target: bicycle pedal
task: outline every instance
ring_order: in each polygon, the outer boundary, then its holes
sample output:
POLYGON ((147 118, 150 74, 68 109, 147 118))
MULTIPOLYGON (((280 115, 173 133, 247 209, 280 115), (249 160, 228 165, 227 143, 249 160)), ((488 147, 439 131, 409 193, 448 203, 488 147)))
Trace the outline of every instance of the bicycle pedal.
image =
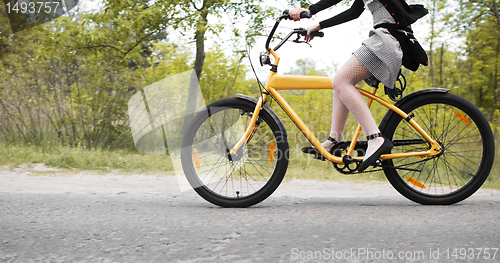
POLYGON ((327 160, 326 159, 324 156, 318 153, 318 154, 315 155, 314 158, 315 159, 323 161, 327 160))

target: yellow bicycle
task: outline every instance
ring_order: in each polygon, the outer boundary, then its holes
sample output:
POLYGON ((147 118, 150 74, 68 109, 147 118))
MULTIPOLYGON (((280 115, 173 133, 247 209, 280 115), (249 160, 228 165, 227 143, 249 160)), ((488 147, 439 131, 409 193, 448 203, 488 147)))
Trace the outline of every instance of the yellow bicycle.
MULTIPOLYGON (((281 20, 290 18, 286 11, 277 20, 266 42, 266 53, 261 55, 261 65, 271 65, 270 74, 260 97, 256 98, 244 95, 219 100, 209 104, 194 116, 184 133, 181 152, 182 167, 189 182, 198 194, 211 203, 224 207, 246 207, 259 203, 271 195, 280 184, 287 170, 289 159, 289 147, 286 130, 281 120, 267 104, 271 96, 327 161, 331 161, 340 173, 355 173, 362 156, 353 157, 354 152, 364 152, 367 142, 358 140, 362 128, 358 126, 351 141, 344 141, 336 145, 333 153, 328 152, 280 94, 278 90, 332 89, 330 77, 278 75, 277 70, 280 59, 276 52, 290 37, 297 35, 297 39, 306 34, 305 29, 293 29, 273 50, 269 45, 281 20), (270 59, 271 54, 274 58, 274 65, 270 59)), ((373 87, 370 92, 358 88, 359 92, 368 99, 369 107, 374 100, 389 109, 379 125, 382 134, 393 141, 394 147, 390 153, 383 154, 376 166, 381 168, 395 189, 410 200, 423 204, 452 204, 466 199, 481 187, 490 172, 495 155, 494 139, 489 123, 479 109, 466 99, 450 93, 448 89, 432 88, 420 90, 403 97, 393 104, 375 95, 378 87, 373 87)), ((321 36, 323 32, 315 32, 315 36, 321 36)))

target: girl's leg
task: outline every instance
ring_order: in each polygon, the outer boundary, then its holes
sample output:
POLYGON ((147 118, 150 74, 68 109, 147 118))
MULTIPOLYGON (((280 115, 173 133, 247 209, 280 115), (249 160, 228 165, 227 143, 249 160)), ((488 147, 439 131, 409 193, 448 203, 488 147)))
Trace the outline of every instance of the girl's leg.
MULTIPOLYGON (((355 84, 372 75, 359 62, 355 56, 352 56, 342 67, 333 78, 332 84, 334 91, 332 122, 330 136, 339 141, 340 141, 349 110, 361 126, 366 135, 376 134, 380 132, 376 124, 364 98, 355 88, 355 84)), ((383 137, 378 137, 368 141, 368 147, 365 155, 365 159, 372 155, 384 142, 383 137)), ((322 144, 327 149, 331 148, 332 143, 329 140, 322 144)))
MULTIPOLYGON (((339 143, 342 139, 343 133, 346 121, 349 113, 349 109, 344 105, 340 98, 337 94, 337 92, 334 92, 332 112, 332 121, 330 133, 330 137, 334 138, 339 143)), ((328 150, 335 144, 329 140, 326 140, 323 144, 322 142, 323 147, 328 150)))

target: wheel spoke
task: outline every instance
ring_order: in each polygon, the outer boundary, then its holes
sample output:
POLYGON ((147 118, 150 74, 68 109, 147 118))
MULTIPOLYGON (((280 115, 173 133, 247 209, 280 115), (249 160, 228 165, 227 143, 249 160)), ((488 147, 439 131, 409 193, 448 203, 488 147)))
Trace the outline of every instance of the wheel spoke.
POLYGON ((289 161, 284 158, 278 158, 277 152, 285 152, 288 148, 288 143, 286 139, 278 144, 274 134, 282 134, 274 118, 267 113, 258 117, 259 123, 251 140, 240 148, 235 155, 229 155, 229 151, 238 141, 244 133, 250 123, 255 105, 235 98, 219 100, 207 106, 210 116, 197 116, 197 125, 191 123, 192 129, 187 132, 193 134, 194 148, 196 148, 199 166, 195 166, 194 156, 187 156, 190 160, 189 166, 183 162, 183 168, 189 172, 185 175, 194 179, 189 182, 201 182, 202 186, 195 189, 199 194, 212 203, 224 206, 233 206, 237 207, 251 205, 261 201, 272 193, 276 186, 271 184, 280 184, 289 161), (271 149, 276 152, 274 160, 270 161, 269 153, 271 149), (270 141, 274 142, 275 148, 269 148, 270 141), (275 171, 280 167, 279 174, 275 171))
MULTIPOLYGON (((494 154, 494 148, 489 146, 494 144, 491 129, 481 112, 467 101, 455 95, 434 93, 435 94, 422 95, 407 101, 399 106, 403 111, 414 113, 413 119, 435 140, 442 145, 442 152, 435 156, 420 160, 414 157, 388 160, 388 166, 417 167, 420 172, 385 168, 384 171, 389 180, 397 190, 411 200, 425 204, 451 204, 462 200, 468 197, 481 186, 490 171, 494 154), (425 189, 417 186, 416 181, 424 185, 425 189), (459 191, 466 187, 468 191, 459 191)), ((420 134, 416 133, 412 127, 398 116, 393 116, 386 123, 383 132, 395 139, 404 140, 421 139, 420 134)), ((430 145, 404 145, 400 147, 394 147, 393 151, 404 153, 429 149, 430 145)))

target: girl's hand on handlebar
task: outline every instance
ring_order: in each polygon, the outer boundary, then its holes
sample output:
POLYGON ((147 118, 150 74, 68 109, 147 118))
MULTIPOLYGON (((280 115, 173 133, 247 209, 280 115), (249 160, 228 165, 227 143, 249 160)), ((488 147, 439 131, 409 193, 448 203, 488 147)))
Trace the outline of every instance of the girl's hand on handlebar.
POLYGON ((312 38, 310 34, 315 31, 321 30, 321 27, 319 23, 317 23, 313 25, 308 27, 307 30, 307 35, 305 36, 305 40, 306 42, 310 42, 314 37, 313 36, 312 38))
POLYGON ((292 18, 294 21, 298 21, 302 18, 300 18, 300 14, 305 11, 309 11, 309 10, 304 8, 298 7, 295 8, 290 10, 289 9, 289 14, 292 18))

